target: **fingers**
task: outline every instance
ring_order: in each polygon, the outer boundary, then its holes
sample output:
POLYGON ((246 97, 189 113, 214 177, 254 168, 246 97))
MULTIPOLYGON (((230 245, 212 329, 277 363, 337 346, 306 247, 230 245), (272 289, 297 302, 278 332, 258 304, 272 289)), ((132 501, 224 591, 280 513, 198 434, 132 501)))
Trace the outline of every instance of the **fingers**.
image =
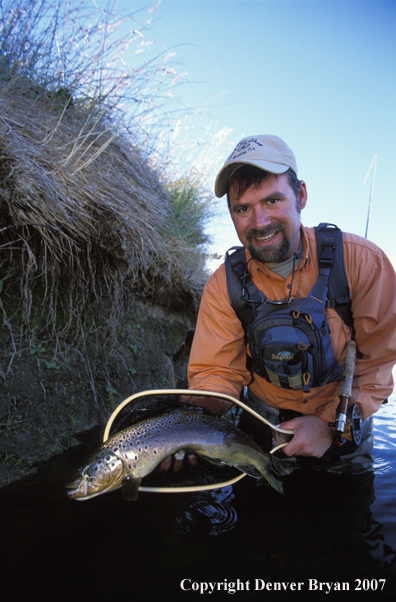
POLYGON ((293 430, 297 428, 298 426, 298 420, 296 419, 291 419, 291 420, 284 422, 279 425, 280 427, 280 428, 288 430, 293 430))
POLYGON ((174 454, 173 470, 174 472, 178 472, 182 470, 184 466, 185 449, 184 451, 183 449, 178 451, 174 454))
POLYGON ((169 456, 166 458, 161 462, 159 470, 162 472, 168 471, 171 468, 172 464, 172 456, 169 456))
POLYGON ((290 442, 282 449, 286 456, 296 455, 307 456, 320 457, 325 453, 332 443, 334 439, 334 434, 327 424, 318 417, 314 415, 308 415, 299 417, 281 424, 282 428, 294 431, 294 435, 290 442))
POLYGON ((162 461, 159 469, 161 472, 165 472, 173 468, 173 472, 177 473, 184 469, 184 465, 185 457, 187 457, 188 464, 195 467, 197 463, 197 459, 196 455, 190 452, 186 456, 186 451, 182 449, 177 451, 173 456, 169 456, 162 461))
POLYGON ((197 464, 197 456, 195 454, 191 453, 187 455, 187 459, 190 465, 192 466, 196 466, 197 464))
MULTIPOLYGON (((290 442, 286 446, 282 448, 284 454, 289 457, 295 455, 301 455, 301 447, 299 443, 295 433, 290 442)), ((280 428, 286 429, 287 430, 291 430, 295 431, 296 428, 298 428, 298 423, 293 419, 286 422, 280 424, 280 428)))
POLYGON ((296 455, 304 455, 303 451, 300 445, 298 444, 296 445, 295 441, 292 439, 286 446, 282 448, 283 453, 287 456, 290 457, 296 455))

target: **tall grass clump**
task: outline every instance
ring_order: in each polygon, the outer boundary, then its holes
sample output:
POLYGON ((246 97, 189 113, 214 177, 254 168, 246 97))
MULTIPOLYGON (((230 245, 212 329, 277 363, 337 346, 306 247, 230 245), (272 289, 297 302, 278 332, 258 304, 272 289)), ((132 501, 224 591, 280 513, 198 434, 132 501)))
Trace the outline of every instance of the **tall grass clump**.
POLYGON ((152 44, 145 36, 145 26, 139 26, 135 15, 117 16, 110 5, 107 10, 92 9, 88 2, 14 1, 0 1, 0 274, 3 320, 8 326, 16 319, 25 335, 31 328, 39 299, 43 327, 59 337, 66 332, 83 332, 92 322, 115 333, 118 320, 133 295, 167 305, 196 306, 205 276, 201 247, 205 241, 204 226, 209 201, 198 179, 184 178, 173 181, 158 164, 153 165, 150 150, 155 145, 156 131, 166 127, 180 108, 175 103, 169 104, 170 92, 181 80, 165 53, 139 63, 139 59, 152 44))
POLYGON ((207 235, 205 232, 204 226, 210 215, 210 210, 212 199, 210 195, 204 192, 203 186, 200 179, 200 175, 192 172, 186 176, 173 180, 167 184, 166 188, 170 196, 171 202, 171 217, 165 224, 163 231, 165 238, 172 241, 174 250, 185 247, 186 245, 192 249, 207 242, 207 235))

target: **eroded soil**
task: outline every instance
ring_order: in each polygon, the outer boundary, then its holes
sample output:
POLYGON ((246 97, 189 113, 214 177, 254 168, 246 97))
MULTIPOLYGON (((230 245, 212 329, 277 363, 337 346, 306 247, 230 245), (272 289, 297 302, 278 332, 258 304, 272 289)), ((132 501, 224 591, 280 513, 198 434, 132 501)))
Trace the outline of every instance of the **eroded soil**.
POLYGON ((4 324, 0 330, 0 488, 36 470, 35 465, 79 443, 78 434, 100 424, 105 424, 114 408, 130 395, 142 391, 161 388, 182 388, 186 386, 186 369, 193 326, 189 319, 161 308, 140 303, 121 321, 116 341, 103 343, 95 336, 86 337, 84 343, 54 340, 49 336, 33 337, 18 341, 18 337, 4 324))

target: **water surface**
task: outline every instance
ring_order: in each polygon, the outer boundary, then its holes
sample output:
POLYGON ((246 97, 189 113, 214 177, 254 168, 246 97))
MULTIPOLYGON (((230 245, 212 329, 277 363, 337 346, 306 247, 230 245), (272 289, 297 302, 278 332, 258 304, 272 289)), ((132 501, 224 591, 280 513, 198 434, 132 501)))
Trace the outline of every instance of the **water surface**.
POLYGON ((396 395, 375 417, 375 474, 352 478, 344 478, 303 471, 288 477, 282 496, 265 484, 257 487, 255 479, 246 477, 236 484, 216 491, 176 494, 140 493, 138 502, 124 502, 120 490, 83 502, 68 500, 64 486, 71 479, 83 456, 100 442, 100 429, 90 434, 91 440, 40 466, 37 474, 0 490, 0 505, 2 517, 2 547, 6 554, 3 590, 10 592, 7 601, 25 596, 57 600, 103 600, 120 596, 141 600, 167 597, 184 600, 205 595, 220 601, 231 593, 238 600, 262 599, 266 595, 278 600, 285 595, 279 588, 301 588, 307 601, 330 600, 325 587, 350 588, 336 594, 338 600, 353 600, 358 595, 377 600, 395 599, 396 557, 396 524, 394 508, 396 461, 396 395), (214 592, 199 593, 212 583, 214 592))

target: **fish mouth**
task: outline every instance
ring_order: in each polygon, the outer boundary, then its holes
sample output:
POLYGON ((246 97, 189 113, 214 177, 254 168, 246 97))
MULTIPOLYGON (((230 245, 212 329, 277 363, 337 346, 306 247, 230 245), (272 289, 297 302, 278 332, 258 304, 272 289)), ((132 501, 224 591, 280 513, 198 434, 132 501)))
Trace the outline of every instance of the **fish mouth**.
POLYGON ((87 477, 83 477, 82 479, 78 479, 65 487, 71 490, 67 492, 68 497, 80 501, 84 501, 113 490, 119 487, 121 483, 115 483, 113 482, 106 486, 103 486, 103 483, 90 479, 87 477))
POLYGON ((95 459, 82 470, 77 477, 71 484, 66 487, 72 491, 68 491, 68 497, 81 501, 87 499, 109 492, 120 487, 124 472, 123 461, 114 453, 108 449, 102 449, 97 455, 95 459))

